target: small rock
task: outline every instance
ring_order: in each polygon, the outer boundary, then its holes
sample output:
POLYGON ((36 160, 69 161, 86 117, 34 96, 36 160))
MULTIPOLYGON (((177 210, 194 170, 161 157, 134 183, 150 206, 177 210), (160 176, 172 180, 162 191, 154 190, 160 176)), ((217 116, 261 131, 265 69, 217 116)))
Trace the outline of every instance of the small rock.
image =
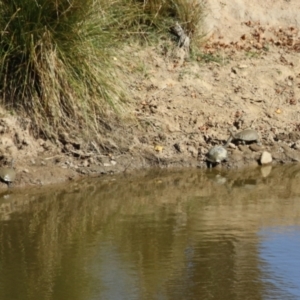
POLYGON ((115 160, 112 160, 110 161, 111 165, 115 166, 117 163, 115 160))
POLYGON ((236 150, 232 152, 231 157, 230 155, 231 161, 232 161, 236 162, 244 160, 243 159, 243 154, 240 152, 236 150))
POLYGON ((191 146, 189 146, 187 150, 189 151, 187 152, 190 152, 193 157, 197 157, 198 155, 198 151, 195 147, 191 146))
POLYGON ((260 43, 256 43, 255 46, 255 48, 259 50, 263 48, 262 44, 260 43))
POLYGON ((257 152, 259 152, 261 150, 261 146, 260 146, 255 143, 253 145, 252 143, 249 147, 252 151, 257 152))
POLYGON ((155 145, 154 149, 155 151, 160 153, 161 152, 163 151, 164 147, 160 145, 155 145))
POLYGON ((290 132, 288 136, 289 136, 289 138, 291 141, 297 143, 295 142, 300 142, 299 139, 300 141, 300 136, 299 132, 298 132, 292 131, 294 132, 290 132))
POLYGON ((103 166, 106 167, 110 167, 112 165, 109 163, 103 163, 103 166))
POLYGON ((29 173, 29 170, 27 169, 23 169, 24 174, 25 173, 29 173))
POLYGON ((240 69, 244 69, 248 68, 248 66, 243 64, 242 64, 237 67, 240 69))
POLYGON ((92 158, 90 158, 87 160, 89 164, 94 164, 95 162, 94 158, 90 157, 92 158))
POLYGON ((300 159, 300 154, 298 150, 294 150, 289 147, 288 145, 284 144, 281 145, 281 146, 283 149, 286 156, 293 161, 298 161, 299 163, 300 159))
POLYGON ((272 156, 269 152, 265 151, 264 151, 261 156, 260 161, 261 164, 263 165, 268 164, 272 162, 272 156))
POLYGON ((160 140, 160 141, 164 141, 168 138, 167 137, 164 133, 159 133, 158 136, 160 140))
POLYGON ((228 148, 235 149, 238 147, 233 143, 229 143, 228 146, 228 148))
POLYGON ((153 114, 157 112, 157 108, 153 106, 151 106, 150 109, 151 113, 153 113, 153 114))
POLYGON ((140 137, 138 138, 141 143, 145 144, 149 143, 149 139, 145 136, 140 137))
POLYGON ((25 137, 22 142, 24 144, 22 145, 28 146, 30 143, 25 137))
POLYGON ((244 153, 245 154, 251 154, 251 152, 248 147, 249 146, 243 145, 238 145, 238 149, 244 153))
POLYGON ((296 141, 298 142, 294 143, 293 148, 297 150, 300 150, 300 141, 296 141))
POLYGON ((82 174, 88 174, 88 171, 87 170, 82 168, 83 169, 78 169, 78 172, 82 174))

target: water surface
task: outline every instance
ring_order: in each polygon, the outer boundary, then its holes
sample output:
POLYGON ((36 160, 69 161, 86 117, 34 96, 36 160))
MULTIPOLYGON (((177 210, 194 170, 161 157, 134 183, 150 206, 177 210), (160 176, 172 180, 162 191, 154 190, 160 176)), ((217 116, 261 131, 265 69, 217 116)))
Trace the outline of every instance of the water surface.
POLYGON ((105 177, 73 183, 65 186, 31 190, 0 195, 0 299, 56 299, 76 299, 80 300, 99 299, 223 299, 300 299, 300 168, 296 164, 284 167, 257 169, 227 173, 215 171, 204 172, 200 170, 174 171, 154 171, 134 175, 105 177))

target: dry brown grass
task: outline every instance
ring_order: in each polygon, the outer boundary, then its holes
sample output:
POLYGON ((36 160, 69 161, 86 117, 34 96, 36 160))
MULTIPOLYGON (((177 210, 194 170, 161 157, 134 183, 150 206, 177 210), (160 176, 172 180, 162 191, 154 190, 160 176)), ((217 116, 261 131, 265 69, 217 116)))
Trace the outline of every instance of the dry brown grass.
POLYGON ((113 1, 95 0, 62 0, 58 2, 51 0, 42 0, 35 2, 28 0, 0 0, 0 87, 2 103, 9 109, 28 116, 32 119, 34 132, 38 135, 42 134, 47 137, 51 137, 60 130, 73 130, 79 133, 92 134, 99 132, 103 123, 108 122, 107 111, 121 111, 126 97, 113 73, 114 65, 112 58, 122 48, 121 44, 127 42, 131 38, 149 41, 159 38, 160 34, 166 34, 171 26, 177 21, 183 26, 188 34, 197 36, 204 10, 204 2, 193 0, 176 0, 166 1, 150 0, 146 1, 120 0, 113 1))

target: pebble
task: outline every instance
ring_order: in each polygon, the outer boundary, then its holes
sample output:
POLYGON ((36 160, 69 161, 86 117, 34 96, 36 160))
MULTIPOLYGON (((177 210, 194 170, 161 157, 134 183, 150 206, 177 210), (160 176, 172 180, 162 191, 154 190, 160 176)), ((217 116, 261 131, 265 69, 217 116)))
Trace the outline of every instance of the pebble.
POLYGON ((260 146, 255 143, 253 145, 252 143, 249 147, 252 151, 257 152, 261 150, 261 146, 260 146))
POLYGON ((198 150, 193 146, 189 146, 187 150, 190 152, 193 157, 197 157, 198 155, 198 150))
POLYGON ((300 154, 298 150, 291 149, 288 145, 284 144, 281 144, 281 146, 283 149, 286 156, 293 161, 298 161, 299 163, 300 159, 300 154))
POLYGON ((249 146, 243 145, 238 145, 238 149, 244 153, 245 154, 251 154, 251 152, 248 147, 249 146))
POLYGON ((272 156, 269 152, 265 151, 263 151, 263 152, 260 159, 260 163, 263 165, 268 164, 272 162, 272 156))
POLYGON ((296 141, 294 145, 293 146, 294 149, 299 150, 300 150, 300 141, 296 141))
POLYGON ((114 160, 111 160, 110 162, 112 166, 113 164, 113 166, 117 164, 118 163, 114 160))
POLYGON ((240 69, 244 69, 248 68, 248 65, 246 65, 242 64, 237 67, 240 69))
POLYGON ((233 143, 230 142, 228 145, 228 148, 235 149, 238 147, 233 143))

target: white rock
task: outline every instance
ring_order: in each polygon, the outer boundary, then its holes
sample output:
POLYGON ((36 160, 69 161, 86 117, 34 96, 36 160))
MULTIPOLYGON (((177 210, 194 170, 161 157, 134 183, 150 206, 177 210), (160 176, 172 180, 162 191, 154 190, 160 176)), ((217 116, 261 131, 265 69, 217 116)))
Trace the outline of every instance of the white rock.
POLYGON ((117 164, 118 163, 114 160, 111 160, 110 162, 112 166, 113 164, 113 166, 117 164))
POLYGON ((230 142, 228 145, 228 148, 235 149, 237 148, 236 145, 230 142))
POLYGON ((265 151, 264 151, 261 156, 260 161, 261 164, 263 165, 268 164, 272 162, 272 156, 269 152, 265 151))
POLYGON ((246 65, 242 64, 238 66, 239 69, 243 69, 248 68, 248 65, 246 65))

